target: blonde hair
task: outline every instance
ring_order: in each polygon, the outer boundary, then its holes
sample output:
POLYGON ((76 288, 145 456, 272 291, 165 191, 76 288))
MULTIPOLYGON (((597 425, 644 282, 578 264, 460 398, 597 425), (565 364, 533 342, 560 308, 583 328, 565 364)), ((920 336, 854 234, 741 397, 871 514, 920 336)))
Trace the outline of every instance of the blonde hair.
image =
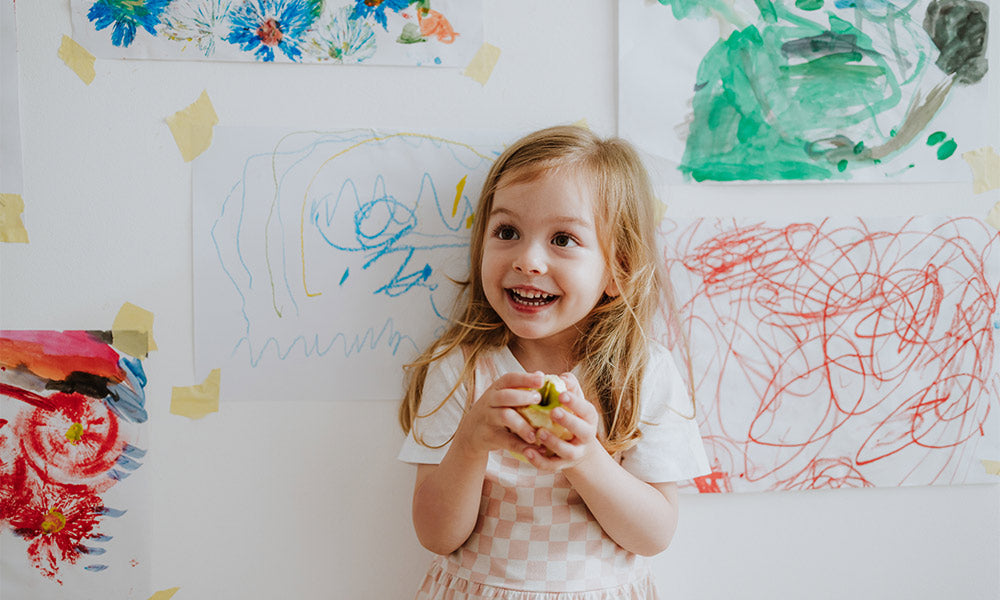
MULTIPOLYGON (((669 294, 662 276, 655 243, 656 201, 647 173, 637 153, 626 141, 616 138, 602 139, 583 127, 558 126, 531 133, 507 148, 496 160, 486 178, 476 211, 470 246, 470 272, 467 280, 459 283, 461 287, 449 327, 413 363, 406 365, 406 392, 398 414, 403 431, 408 434, 423 413, 418 416, 425 379, 430 365, 458 348, 464 352, 465 364, 460 378, 447 397, 464 384, 467 390, 475 390, 475 366, 481 353, 510 343, 511 334, 488 302, 483 289, 481 267, 487 220, 492 209, 494 194, 501 185, 528 181, 554 169, 568 169, 583 176, 594 188, 597 231, 611 277, 620 295, 603 297, 580 326, 581 333, 571 355, 581 370, 581 383, 601 413, 604 446, 612 455, 633 446, 639 438, 640 386, 648 359, 649 330, 664 294, 669 294)), ((447 396, 431 413, 445 403, 447 396)))

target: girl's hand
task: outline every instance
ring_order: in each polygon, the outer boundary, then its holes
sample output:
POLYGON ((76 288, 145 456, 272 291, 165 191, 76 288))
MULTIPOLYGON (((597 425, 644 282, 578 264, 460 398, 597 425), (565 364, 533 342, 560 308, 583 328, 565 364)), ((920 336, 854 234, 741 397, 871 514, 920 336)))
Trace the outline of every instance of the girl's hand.
POLYGON ((567 385, 567 391, 562 393, 559 398, 561 406, 553 410, 551 414, 552 420, 569 430, 575 436, 569 440, 564 440, 544 429, 534 430, 538 444, 517 449, 522 454, 538 469, 553 471, 567 469, 578 465, 595 452, 605 452, 597 437, 599 415, 595 406, 585 399, 577 379, 570 373, 559 375, 567 385), (551 451, 551 456, 546 456, 541 447, 551 451))
POLYGON ((543 373, 530 373, 508 373, 498 378, 469 409, 460 423, 452 446, 482 456, 495 450, 521 451, 525 443, 534 444, 538 443, 535 429, 514 409, 538 403, 542 398, 537 389, 543 382, 543 373))

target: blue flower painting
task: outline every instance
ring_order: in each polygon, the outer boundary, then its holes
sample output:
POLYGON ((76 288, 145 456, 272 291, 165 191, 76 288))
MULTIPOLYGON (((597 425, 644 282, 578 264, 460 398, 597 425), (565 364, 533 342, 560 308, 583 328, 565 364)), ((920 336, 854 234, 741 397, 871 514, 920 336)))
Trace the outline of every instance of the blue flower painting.
POLYGON ((280 49, 288 59, 298 61, 302 53, 299 45, 303 36, 315 22, 323 4, 315 0, 251 0, 233 11, 230 17, 233 26, 226 40, 248 52, 252 51, 259 60, 270 62, 274 60, 276 48, 280 49))
POLYGON ((359 19, 366 19, 371 15, 378 24, 382 25, 383 29, 388 29, 387 19, 385 12, 387 8, 397 13, 407 8, 412 3, 411 0, 355 0, 354 14, 354 18, 359 19))
POLYGON ((141 27, 154 36, 156 35, 156 26, 159 22, 161 14, 172 0, 97 0, 90 8, 87 15, 90 21, 94 22, 96 29, 101 30, 113 25, 112 42, 115 46, 128 47, 133 41, 137 31, 137 27, 141 27))
POLYGON ((439 65, 458 66, 467 64, 478 45, 466 31, 479 31, 483 0, 465 0, 448 3, 435 0, 438 10, 431 9, 431 0, 70 0, 74 28, 81 37, 77 40, 102 58, 158 58, 180 60, 210 58, 214 60, 239 61, 356 64, 439 65), (140 27, 151 35, 142 37, 140 27))

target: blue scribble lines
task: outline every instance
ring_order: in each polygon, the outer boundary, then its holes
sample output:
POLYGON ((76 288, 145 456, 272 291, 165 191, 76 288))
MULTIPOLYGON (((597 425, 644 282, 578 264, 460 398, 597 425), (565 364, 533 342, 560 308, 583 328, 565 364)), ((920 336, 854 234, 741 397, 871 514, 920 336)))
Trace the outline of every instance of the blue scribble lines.
POLYGON ((201 326, 227 332, 217 346, 227 347, 220 359, 244 356, 251 367, 311 357, 330 357, 336 364, 364 354, 402 364, 444 325, 446 310, 458 288, 451 282, 467 275, 467 249, 476 196, 499 147, 481 150, 464 143, 426 135, 405 133, 381 134, 366 129, 333 133, 301 132, 285 135, 263 147, 237 146, 248 149, 235 183, 229 186, 209 230, 214 255, 202 257, 220 267, 239 304, 226 310, 221 299, 197 300, 204 304, 219 304, 201 326))
MULTIPOLYGON (((436 251, 450 248, 465 249, 468 245, 468 235, 463 232, 460 225, 450 224, 445 218, 431 174, 425 172, 422 176, 416 202, 410 204, 386 193, 384 176, 377 175, 370 200, 362 202, 352 179, 347 179, 335 198, 324 197, 314 203, 310 213, 310 222, 331 247, 344 252, 359 253, 365 258, 361 268, 366 270, 380 262, 399 264, 394 273, 386 266, 388 281, 376 288, 372 293, 396 297, 411 291, 416 286, 433 293, 439 285, 431 280, 435 270, 427 260, 431 260, 436 251), (418 209, 429 204, 435 208, 434 213, 443 232, 433 233, 423 230, 418 209), (348 231, 333 225, 346 222, 353 223, 353 231, 348 231)), ((466 200, 464 214, 471 215, 471 204, 466 200)), ((445 318, 435 308, 435 313, 441 320, 445 318)))

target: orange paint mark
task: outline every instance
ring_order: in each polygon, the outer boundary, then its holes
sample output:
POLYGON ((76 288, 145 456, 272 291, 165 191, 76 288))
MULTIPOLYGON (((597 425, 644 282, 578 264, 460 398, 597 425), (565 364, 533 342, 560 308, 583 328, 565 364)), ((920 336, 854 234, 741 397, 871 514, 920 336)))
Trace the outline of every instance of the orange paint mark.
POLYGON ((422 9, 417 11, 418 20, 420 27, 421 34, 426 37, 433 36, 437 38, 441 43, 449 44, 453 43, 459 34, 455 32, 450 23, 440 12, 429 9, 422 9))

